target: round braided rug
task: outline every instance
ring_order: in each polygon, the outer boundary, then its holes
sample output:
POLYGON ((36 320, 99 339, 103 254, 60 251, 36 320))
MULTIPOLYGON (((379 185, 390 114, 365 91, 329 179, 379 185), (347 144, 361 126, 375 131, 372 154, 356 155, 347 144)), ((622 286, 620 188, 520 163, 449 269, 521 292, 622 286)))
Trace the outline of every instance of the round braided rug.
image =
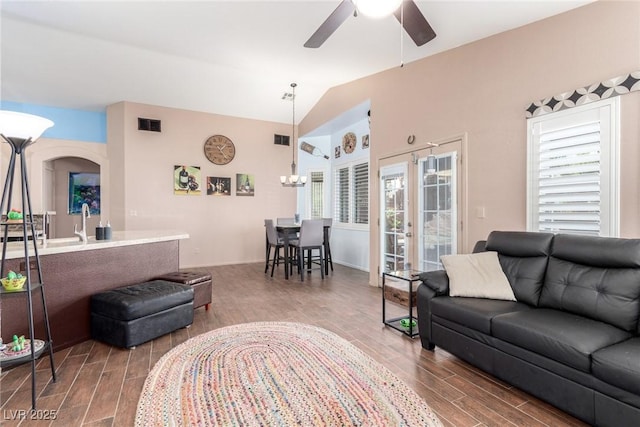
POLYGON ((390 371, 344 339, 324 329, 300 323, 272 322, 259 322, 235 325, 211 331, 192 338, 168 352, 156 364, 146 379, 137 409, 135 426, 319 426, 441 426, 440 422, 421 397, 390 371))

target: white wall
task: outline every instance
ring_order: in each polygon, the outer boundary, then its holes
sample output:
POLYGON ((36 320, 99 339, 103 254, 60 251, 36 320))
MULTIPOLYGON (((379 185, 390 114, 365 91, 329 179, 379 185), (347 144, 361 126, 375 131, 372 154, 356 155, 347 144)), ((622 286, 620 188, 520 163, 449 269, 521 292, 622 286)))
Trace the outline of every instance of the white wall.
MULTIPOLYGON (((308 182, 310 182, 310 172, 316 172, 323 171, 325 179, 324 194, 324 210, 323 217, 332 217, 330 200, 331 194, 331 155, 328 160, 321 156, 312 155, 299 150, 299 174, 307 176, 308 182)), ((300 213, 302 218, 310 218, 310 185, 306 186, 298 189, 297 208, 297 212, 300 213)), ((329 135, 317 137, 304 137, 300 138, 299 143, 306 142, 316 147, 318 151, 328 155, 331 153, 331 137, 329 135)))
MULTIPOLYGON (((331 240, 332 257, 334 262, 366 271, 370 269, 369 254, 370 226, 356 225, 345 225, 334 222, 331 240)), ((331 198, 331 214, 333 218, 334 206, 333 199, 334 195, 333 186, 333 168, 350 163, 359 163, 370 160, 370 148, 362 148, 362 137, 369 134, 369 124, 366 118, 351 125, 331 133, 331 146, 330 150, 331 166, 328 182, 331 198), (348 132, 355 132, 357 139, 356 149, 351 153, 347 155, 342 148, 343 136, 348 132), (340 158, 335 158, 335 147, 340 147, 340 158)), ((370 166, 370 189, 372 179, 370 166)))

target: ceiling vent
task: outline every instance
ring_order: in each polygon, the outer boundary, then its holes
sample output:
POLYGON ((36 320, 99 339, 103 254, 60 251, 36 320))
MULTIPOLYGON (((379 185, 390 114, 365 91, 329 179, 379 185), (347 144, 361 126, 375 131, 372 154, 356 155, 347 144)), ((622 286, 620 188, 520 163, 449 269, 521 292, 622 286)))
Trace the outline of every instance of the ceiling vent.
POLYGON ((138 130, 150 131, 155 132, 161 132, 161 121, 156 119, 140 118, 139 116, 138 121, 138 130))

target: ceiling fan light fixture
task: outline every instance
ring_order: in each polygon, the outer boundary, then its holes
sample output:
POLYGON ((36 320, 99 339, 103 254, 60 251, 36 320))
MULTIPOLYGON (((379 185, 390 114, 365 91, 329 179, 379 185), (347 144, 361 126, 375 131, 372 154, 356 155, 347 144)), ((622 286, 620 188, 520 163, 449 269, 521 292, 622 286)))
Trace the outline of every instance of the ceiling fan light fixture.
POLYGON ((403 0, 353 0, 354 3, 359 13, 370 18, 381 18, 389 16, 399 8, 403 0))

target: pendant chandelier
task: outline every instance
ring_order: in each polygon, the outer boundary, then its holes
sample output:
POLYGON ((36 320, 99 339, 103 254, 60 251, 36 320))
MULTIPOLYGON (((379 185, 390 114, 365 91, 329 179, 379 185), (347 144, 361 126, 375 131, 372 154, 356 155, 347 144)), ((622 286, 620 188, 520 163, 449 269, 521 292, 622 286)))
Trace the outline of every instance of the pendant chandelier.
POLYGON ((288 177, 286 176, 280 176, 280 181, 283 187, 301 187, 305 185, 307 180, 307 176, 301 176, 301 177, 297 174, 297 170, 295 160, 295 154, 297 146, 297 141, 295 137, 295 89, 297 85, 296 83, 291 83, 292 92, 291 96, 293 108, 292 106, 292 138, 291 142, 292 148, 292 154, 291 173, 288 177))

